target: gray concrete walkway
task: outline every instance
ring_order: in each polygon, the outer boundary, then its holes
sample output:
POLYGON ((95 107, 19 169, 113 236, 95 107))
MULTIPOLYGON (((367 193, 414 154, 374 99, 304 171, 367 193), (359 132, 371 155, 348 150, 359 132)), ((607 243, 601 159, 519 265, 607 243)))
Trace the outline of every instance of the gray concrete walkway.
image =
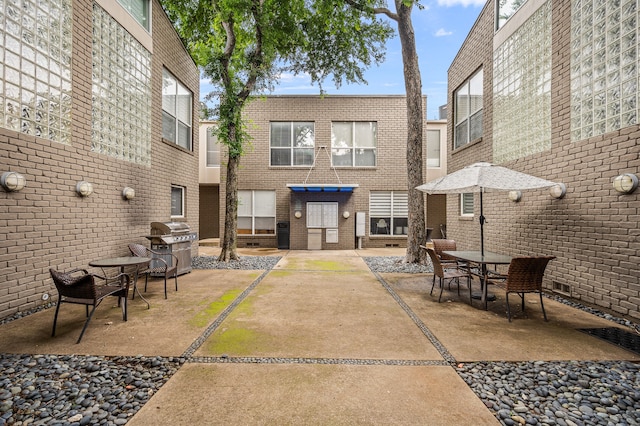
POLYGON ((284 256, 272 271, 196 270, 179 278, 180 289, 164 299, 160 280, 152 283, 146 295, 151 303, 151 310, 137 298, 129 303, 129 321, 122 323, 118 306, 100 306, 80 345, 74 344, 84 319, 84 308, 64 304, 56 338, 50 338, 52 309, 0 326, 1 352, 16 353, 177 356, 189 359, 127 424, 132 425, 173 425, 244 424, 299 425, 418 424, 441 425, 464 424, 498 424, 497 420, 456 373, 457 364, 475 361, 582 360, 640 360, 639 356, 576 330, 585 327, 610 327, 616 324, 548 299, 544 302, 550 322, 544 322, 536 297, 531 297, 525 315, 516 310, 516 318, 509 324, 503 309, 503 295, 496 291, 497 300, 487 311, 469 304, 464 292, 445 291, 442 304, 429 294, 431 274, 372 274, 362 257, 404 254, 404 249, 343 251, 265 251, 252 254, 284 256))

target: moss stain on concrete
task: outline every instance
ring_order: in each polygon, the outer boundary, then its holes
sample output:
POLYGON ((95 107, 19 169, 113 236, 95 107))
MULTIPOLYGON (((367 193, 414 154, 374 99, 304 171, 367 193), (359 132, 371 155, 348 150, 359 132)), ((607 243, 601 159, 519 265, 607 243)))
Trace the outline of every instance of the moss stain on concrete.
POLYGON ((246 356, 255 353, 260 345, 261 335, 255 331, 247 328, 237 327, 231 327, 224 330, 219 333, 215 333, 207 343, 205 348, 206 352, 220 356, 222 355, 239 356, 246 356))
POLYGON ((189 322, 190 325, 197 327, 205 327, 239 296, 242 290, 236 289, 233 290, 229 290, 222 295, 221 297, 210 303, 203 309, 198 312, 189 322))

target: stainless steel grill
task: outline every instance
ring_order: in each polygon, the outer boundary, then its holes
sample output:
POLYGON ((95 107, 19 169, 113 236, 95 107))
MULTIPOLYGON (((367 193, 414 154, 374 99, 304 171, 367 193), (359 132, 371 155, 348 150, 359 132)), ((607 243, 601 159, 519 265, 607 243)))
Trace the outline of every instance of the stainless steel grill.
POLYGON ((151 222, 151 235, 147 236, 151 243, 151 250, 160 253, 160 257, 166 261, 171 267, 175 261, 171 254, 175 255, 178 259, 178 276, 191 271, 191 257, 192 241, 197 240, 197 232, 191 232, 188 224, 181 222, 151 222))

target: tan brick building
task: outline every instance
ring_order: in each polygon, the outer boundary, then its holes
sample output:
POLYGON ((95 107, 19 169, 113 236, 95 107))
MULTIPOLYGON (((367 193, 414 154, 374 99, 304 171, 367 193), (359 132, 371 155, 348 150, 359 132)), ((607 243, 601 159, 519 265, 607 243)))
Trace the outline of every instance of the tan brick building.
MULTIPOLYGON (((241 159, 239 179, 238 247, 271 247, 298 249, 346 249, 394 246, 405 247, 408 228, 406 152, 406 100, 404 96, 269 96, 255 100, 244 111, 249 124, 247 130, 252 139, 251 147, 241 159)), ((446 137, 446 120, 429 122, 425 121, 424 143, 425 179, 438 177, 446 171, 445 145, 446 137)), ((433 196, 427 202, 427 227, 435 228, 434 236, 439 235, 440 224, 445 222, 445 196, 433 196)), ((220 236, 224 225, 224 190, 220 190, 220 236)), ((225 170, 222 166, 221 186, 225 181, 225 170)), ((226 163, 223 150, 222 164, 226 163)))
MULTIPOLYGON (((615 190, 611 182, 620 174, 640 172, 638 80, 640 64, 638 57, 638 24, 640 16, 635 1, 612 2, 529 0, 514 12, 513 1, 502 2, 501 10, 496 10, 496 1, 488 1, 449 70, 449 101, 448 153, 449 173, 477 161, 489 161, 567 185, 565 197, 554 198, 545 190, 523 192, 520 203, 511 202, 504 193, 485 193, 485 246, 488 250, 515 255, 547 254, 558 257, 549 266, 545 279, 546 288, 583 302, 640 319, 640 190, 624 194, 615 190)), ((464 249, 479 248, 478 197, 476 193, 475 200, 449 194, 447 216, 448 233, 464 249), (473 215, 460 214, 466 203, 473 215)))
POLYGON ((132 242, 149 243, 143 236, 149 234, 151 221, 185 221, 196 231, 198 227, 198 149, 197 126, 199 90, 199 74, 157 0, 52 0, 47 2, 26 2, 21 9, 6 1, 0 19, 0 33, 5 43, 0 50, 0 173, 14 172, 24 177, 26 184, 20 191, 0 190, 0 319, 36 307, 48 296, 57 297, 47 269, 86 268, 90 260, 128 254, 127 244, 132 242), (92 183, 93 193, 83 198, 76 191, 76 184, 82 181, 92 183), (127 201, 122 194, 125 186, 135 190, 135 197, 127 201))

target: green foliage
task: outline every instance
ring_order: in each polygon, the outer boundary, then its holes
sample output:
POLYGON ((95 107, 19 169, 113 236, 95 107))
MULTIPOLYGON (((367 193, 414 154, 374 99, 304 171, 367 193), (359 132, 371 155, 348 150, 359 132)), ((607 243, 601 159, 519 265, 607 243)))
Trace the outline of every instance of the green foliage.
POLYGON ((330 76, 338 88, 344 83, 365 83, 364 69, 384 61, 384 43, 394 34, 389 24, 375 17, 372 0, 361 0, 359 9, 342 0, 161 0, 162 5, 190 53, 216 89, 205 97, 210 100, 217 99, 220 103, 213 113, 220 122, 218 138, 230 147, 230 155, 241 155, 243 142, 247 137, 242 121, 242 111, 245 104, 253 95, 272 91, 283 71, 298 74, 307 73, 322 93, 322 83, 330 76))

